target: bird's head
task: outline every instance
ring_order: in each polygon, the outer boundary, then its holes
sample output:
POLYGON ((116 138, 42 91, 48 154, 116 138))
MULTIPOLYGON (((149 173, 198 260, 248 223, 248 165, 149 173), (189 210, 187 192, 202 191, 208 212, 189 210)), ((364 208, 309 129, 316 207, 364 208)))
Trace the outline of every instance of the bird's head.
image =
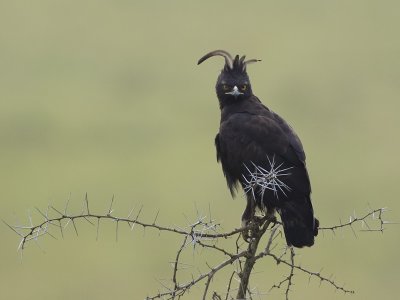
POLYGON ((223 50, 215 50, 205 55, 199 59, 198 64, 200 64, 209 58, 215 56, 221 56, 225 58, 225 64, 223 69, 222 69, 217 81, 216 88, 217 95, 220 102, 221 107, 246 99, 252 95, 252 90, 249 78, 246 69, 247 64, 259 61, 258 59, 245 60, 245 56, 240 57, 237 54, 234 59, 229 53, 223 50))

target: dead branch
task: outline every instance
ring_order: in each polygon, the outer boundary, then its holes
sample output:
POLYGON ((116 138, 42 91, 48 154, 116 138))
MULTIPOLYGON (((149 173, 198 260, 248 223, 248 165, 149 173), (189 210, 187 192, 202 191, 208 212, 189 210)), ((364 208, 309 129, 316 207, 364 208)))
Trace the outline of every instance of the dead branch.
MULTIPOLYGON (((285 300, 289 300, 295 272, 319 280, 346 294, 355 292, 335 282, 331 277, 327 277, 318 272, 312 271, 295 263, 295 253, 293 248, 287 248, 284 253, 278 254, 276 250, 277 242, 282 241, 281 234, 281 223, 275 220, 264 217, 255 217, 248 226, 225 232, 219 232, 219 226, 213 219, 198 215, 196 221, 183 228, 164 226, 157 223, 158 212, 152 222, 145 222, 140 218, 142 207, 136 212, 133 208, 126 217, 118 217, 113 215, 114 196, 111 200, 108 210, 103 214, 91 213, 89 202, 87 194, 82 204, 82 210, 79 214, 68 213, 68 199, 63 210, 48 206, 44 212, 37 208, 37 212, 43 217, 43 221, 34 225, 29 214, 29 225, 9 225, 6 221, 2 221, 21 238, 17 249, 22 252, 28 243, 33 242, 37 243, 41 237, 47 235, 55 239, 57 238, 53 229, 58 229, 62 238, 69 224, 74 228, 76 235, 78 235, 77 220, 83 220, 96 227, 96 239, 98 238, 100 225, 102 221, 108 220, 116 223, 116 239, 117 241, 121 223, 126 223, 132 231, 136 225, 175 235, 182 236, 182 242, 177 251, 175 259, 172 263, 173 270, 170 283, 162 284, 164 290, 145 298, 149 300, 158 299, 180 299, 192 288, 204 282, 202 299, 207 299, 208 294, 213 300, 230 299, 251 299, 255 292, 249 287, 250 277, 258 261, 269 257, 279 264, 288 267, 287 276, 277 284, 273 284, 270 290, 284 288, 285 300), (224 259, 219 263, 213 266, 207 265, 208 271, 200 273, 196 276, 192 275, 191 279, 182 278, 181 271, 185 265, 181 260, 182 255, 188 248, 195 249, 196 247, 222 255, 224 259), (233 268, 227 281, 226 291, 211 291, 213 279, 223 270, 229 267, 233 268), (251 239, 244 247, 240 243, 240 235, 244 232, 250 232, 251 239), (220 239, 229 241, 230 237, 233 242, 231 247, 222 247, 217 244, 220 239), (258 251, 261 243, 265 243, 262 251, 258 251), (236 297, 231 295, 236 290, 236 297), (289 258, 285 259, 289 250, 289 258), (237 279, 237 288, 235 283, 237 279)), ((348 222, 326 227, 318 228, 322 231, 334 231, 346 228, 351 228, 355 235, 354 225, 361 224, 361 231, 376 232, 383 232, 385 224, 393 224, 384 220, 383 215, 387 208, 371 209, 365 214, 359 217, 354 214, 350 217, 348 222), (373 221, 373 225, 368 223, 373 221)))

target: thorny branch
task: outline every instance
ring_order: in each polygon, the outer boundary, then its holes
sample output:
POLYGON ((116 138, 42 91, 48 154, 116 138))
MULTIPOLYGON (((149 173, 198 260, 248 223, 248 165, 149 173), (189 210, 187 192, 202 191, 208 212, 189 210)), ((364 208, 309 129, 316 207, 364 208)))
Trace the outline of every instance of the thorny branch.
MULTIPOLYGON (((172 273, 171 280, 165 284, 161 283, 163 290, 152 296, 147 296, 147 300, 160 299, 180 299, 194 287, 198 288, 203 281, 202 300, 207 299, 207 295, 216 300, 241 299, 251 299, 256 295, 261 295, 257 288, 250 289, 250 276, 254 270, 254 265, 260 260, 269 257, 278 264, 288 268, 287 274, 278 284, 273 284, 267 293, 275 289, 284 289, 284 299, 289 300, 295 272, 323 282, 344 293, 354 293, 354 291, 347 289, 322 273, 310 270, 296 263, 294 249, 286 246, 283 253, 279 253, 277 245, 282 241, 281 222, 265 217, 256 217, 245 227, 226 232, 220 232, 219 225, 210 217, 207 221, 205 216, 197 215, 197 220, 184 228, 163 226, 157 223, 158 213, 152 222, 145 222, 140 219, 142 206, 136 213, 134 207, 126 217, 118 217, 113 215, 114 196, 111 201, 107 212, 103 214, 92 213, 89 209, 89 201, 86 194, 80 214, 68 213, 69 199, 62 211, 49 205, 44 212, 37 208, 36 210, 44 220, 34 225, 29 214, 29 225, 9 225, 6 221, 2 221, 21 238, 17 249, 22 252, 28 243, 32 241, 38 244, 39 238, 46 235, 56 239, 53 228, 58 229, 62 238, 68 225, 72 223, 76 235, 78 235, 76 221, 83 220, 96 227, 96 239, 98 238, 101 221, 109 220, 116 223, 116 240, 118 240, 119 223, 126 223, 132 231, 136 225, 175 235, 182 236, 182 242, 172 263, 172 273), (218 253, 225 258, 221 262, 213 266, 206 264, 208 271, 200 271, 196 277, 192 272, 191 279, 183 278, 182 271, 190 265, 183 263, 182 254, 189 248, 218 253), (225 291, 211 291, 214 278, 230 267, 230 271, 225 291), (241 243, 240 234, 246 231, 251 233, 250 243, 241 243), (223 241, 232 241, 232 247, 217 244, 223 241), (257 250, 262 243, 262 250, 257 250)), ((374 231, 383 232, 385 224, 392 224, 382 219, 386 208, 371 209, 365 214, 359 217, 354 213, 347 222, 332 226, 319 228, 320 231, 333 231, 349 228, 355 233, 354 225, 361 224, 361 231, 374 231)))

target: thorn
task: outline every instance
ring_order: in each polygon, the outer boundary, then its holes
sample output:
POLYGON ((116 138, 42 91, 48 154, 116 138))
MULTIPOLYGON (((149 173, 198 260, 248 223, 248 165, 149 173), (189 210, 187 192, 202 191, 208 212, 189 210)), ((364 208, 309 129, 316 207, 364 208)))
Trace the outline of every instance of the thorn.
POLYGON ((88 217, 84 216, 82 216, 87 222, 93 226, 95 226, 94 223, 89 220, 88 217))
POLYGON ((352 225, 350 225, 350 229, 351 228, 353 233, 356 239, 357 238, 359 237, 357 236, 355 231, 352 225))
POLYGON ((97 224, 96 237, 96 241, 98 241, 99 233, 100 222, 100 218, 98 216, 97 220, 97 224))
POLYGON ((23 238, 22 238, 17 248, 17 251, 21 251, 19 250, 23 251, 23 248, 25 243, 25 239, 23 238))
POLYGON ((129 213, 127 217, 127 219, 131 219, 130 218, 135 208, 135 206, 133 206, 129 213))
POLYGON ((157 220, 159 213, 159 209, 156 214, 155 218, 152 224, 155 225, 156 224, 156 220, 157 220))
POLYGON ((28 217, 30 224, 31 227, 33 227, 33 224, 31 215, 31 211, 29 209, 28 212, 28 217))
POLYGON ((399 222, 384 221, 383 221, 382 220, 382 224, 400 224, 399 222))
POLYGON ((135 219, 132 224, 131 229, 132 232, 133 230, 135 225, 141 213, 143 206, 142 204, 137 215, 135 219))
POLYGON ((71 197, 71 193, 69 193, 69 196, 68 196, 64 210, 64 214, 59 213, 62 215, 67 215, 67 211, 69 204, 70 199, 71 197))
POLYGON ((47 222, 48 220, 48 219, 46 215, 37 207, 34 208, 40 213, 38 214, 40 214, 44 217, 47 222))
POLYGON ((1 219, 3 223, 7 226, 13 231, 19 235, 20 237, 25 238, 23 234, 19 233, 15 228, 10 225, 5 221, 2 219, 1 219))
POLYGON ((135 223, 137 221, 142 211, 143 207, 143 204, 140 208, 138 213, 135 219, 135 223))
POLYGON ((63 230, 63 226, 62 225, 61 220, 59 220, 60 230, 62 238, 64 238, 63 230))
POLYGON ((67 216, 66 215, 62 213, 54 207, 52 206, 49 207, 52 209, 63 217, 67 216))
POLYGON ((45 234, 47 234, 53 238, 53 239, 58 240, 55 236, 48 231, 45 231, 45 234))
POLYGON ((68 219, 68 220, 64 226, 64 229, 68 226, 71 220, 72 219, 68 219))
POLYGON ((209 222, 211 223, 212 222, 211 211, 211 207, 210 203, 208 203, 209 215, 209 222))
POLYGON ((78 233, 77 228, 75 222, 73 218, 70 218, 70 220, 71 220, 75 230, 77 237, 78 235, 78 233))
POLYGON ((116 220, 116 242, 118 242, 118 232, 119 224, 119 220, 116 220))
POLYGON ((90 213, 89 208, 88 195, 86 191, 85 197, 86 207, 87 213, 89 216, 90 213))
POLYGON ((113 212, 112 208, 114 200, 114 194, 113 194, 110 205, 108 212, 108 214, 106 215, 111 216, 112 211, 113 212))

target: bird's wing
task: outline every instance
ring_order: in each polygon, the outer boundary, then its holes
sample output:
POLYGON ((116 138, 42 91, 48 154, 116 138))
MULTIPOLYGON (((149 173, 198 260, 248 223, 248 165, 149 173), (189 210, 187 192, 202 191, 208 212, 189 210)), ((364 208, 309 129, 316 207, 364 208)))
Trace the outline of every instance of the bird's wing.
POLYGON ((215 138, 216 155, 217 161, 218 162, 220 161, 221 153, 219 138, 219 134, 217 134, 215 138))
POLYGON ((229 188, 234 191, 237 183, 241 184, 249 201, 255 201, 259 207, 262 203, 267 209, 275 208, 281 216, 287 243, 296 247, 311 246, 314 242, 314 237, 317 233, 318 222, 314 217, 310 196, 311 187, 305 163, 305 154, 300 140, 291 128, 281 117, 264 107, 254 105, 246 110, 232 113, 222 121, 219 134, 217 150, 229 188))
POLYGON ((289 139, 289 143, 290 145, 296 153, 297 156, 300 161, 304 164, 305 164, 306 156, 304 151, 303 146, 299 138, 290 125, 282 118, 277 114, 271 111, 272 114, 274 118, 279 125, 285 133, 288 139, 289 139))
MULTIPOLYGON (((247 159, 256 160, 265 159, 265 154, 275 154, 284 157, 290 149, 289 148, 293 142, 298 147, 295 140, 277 120, 275 120, 272 114, 264 115, 242 112, 234 114, 224 122, 221 125, 219 138, 220 142, 220 152, 234 152, 240 154, 240 161, 246 161, 247 159), (257 157, 261 155, 263 157, 257 157)), ((295 157, 288 157, 287 159, 293 161, 295 157)))
POLYGON ((276 125, 279 126, 286 136, 290 145, 296 153, 297 158, 305 165, 306 156, 301 142, 299 138, 292 128, 284 119, 264 105, 262 103, 256 96, 253 96, 253 99, 259 103, 257 113, 262 115, 275 121, 276 125))
POLYGON ((227 171, 226 164, 226 152, 224 152, 221 148, 220 134, 218 133, 215 138, 215 143, 216 151, 217 161, 222 163, 222 167, 227 183, 227 184, 232 196, 234 196, 235 192, 237 188, 237 178, 235 178, 231 172, 227 171))
POLYGON ((241 179, 246 171, 246 166, 254 164, 267 169, 269 161, 275 158, 277 164, 283 164, 283 167, 296 167, 296 170, 292 170, 293 176, 290 178, 294 180, 292 187, 297 187, 299 191, 306 194, 310 194, 310 185, 308 175, 304 165, 305 157, 304 152, 299 139, 290 127, 282 118, 277 119, 275 114, 269 111, 266 111, 261 114, 242 112, 233 114, 223 122, 221 124, 217 149, 228 184, 232 190, 232 184, 241 179))

